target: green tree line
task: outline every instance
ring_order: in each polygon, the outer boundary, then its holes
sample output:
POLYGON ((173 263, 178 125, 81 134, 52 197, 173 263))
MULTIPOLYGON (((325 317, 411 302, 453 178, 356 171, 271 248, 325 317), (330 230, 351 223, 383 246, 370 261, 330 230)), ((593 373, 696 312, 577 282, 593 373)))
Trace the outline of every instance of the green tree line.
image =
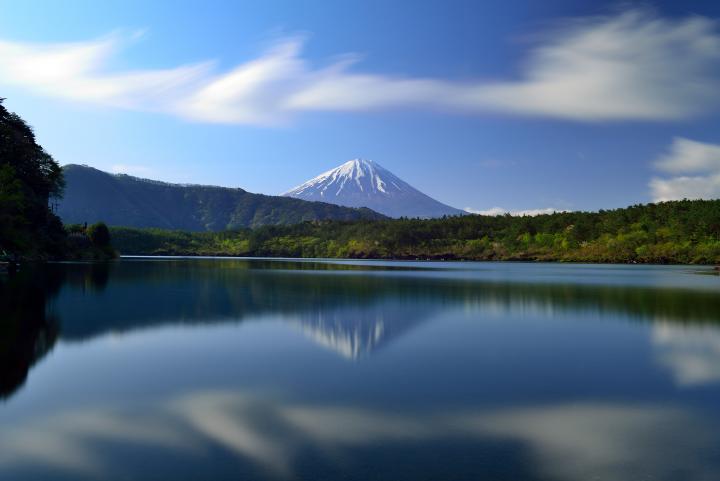
POLYGON ((625 263, 688 263, 707 264, 720 263, 720 200, 683 200, 593 212, 565 212, 529 217, 471 215, 428 220, 404 219, 344 222, 340 221, 308 222, 287 226, 266 226, 254 229, 196 233, 150 229, 112 228, 113 243, 123 254, 154 255, 207 255, 340 258, 485 260, 516 260, 625 263))

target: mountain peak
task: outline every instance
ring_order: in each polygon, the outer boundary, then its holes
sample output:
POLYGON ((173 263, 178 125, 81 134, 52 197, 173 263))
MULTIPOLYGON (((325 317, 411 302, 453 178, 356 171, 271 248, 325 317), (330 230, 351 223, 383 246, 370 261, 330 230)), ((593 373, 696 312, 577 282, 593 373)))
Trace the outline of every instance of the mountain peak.
POLYGON ((344 163, 341 167, 350 165, 356 168, 375 167, 375 166, 379 167, 379 164, 372 160, 368 159, 359 158, 355 158, 344 163))
POLYGON ((351 169, 373 169, 378 167, 382 168, 377 163, 372 160, 359 158, 355 158, 344 163, 332 170, 340 169, 344 170, 351 169))
POLYGON ((402 180, 376 162, 368 159, 357 158, 348 161, 335 168, 331 169, 281 195, 308 200, 321 201, 345 206, 360 207, 367 207, 393 217, 439 217, 445 215, 460 215, 464 212, 441 203, 424 194, 402 180))

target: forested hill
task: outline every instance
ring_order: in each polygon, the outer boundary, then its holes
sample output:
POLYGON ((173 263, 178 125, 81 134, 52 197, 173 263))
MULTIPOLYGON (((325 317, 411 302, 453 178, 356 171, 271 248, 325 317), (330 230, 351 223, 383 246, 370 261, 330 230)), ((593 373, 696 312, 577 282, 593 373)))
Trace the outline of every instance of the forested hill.
POLYGON ((115 246, 124 254, 216 255, 299 257, 433 259, 574 261, 581 262, 696 263, 720 263, 720 200, 702 201, 698 200, 639 205, 621 209, 595 212, 567 212, 533 217, 489 216, 472 215, 429 220, 405 219, 374 221, 307 223, 290 226, 275 226, 229 232, 196 234, 155 230, 113 229, 115 246))
POLYGON ((355 209, 317 202, 309 202, 296 199, 250 193, 240 189, 206 186, 172 184, 142 179, 126 175, 113 175, 87 166, 69 165, 63 168, 66 187, 57 211, 65 223, 90 223, 102 220, 111 226, 153 227, 191 231, 213 231, 266 225, 287 224, 329 219, 343 220, 381 219, 385 217, 368 209, 355 209))

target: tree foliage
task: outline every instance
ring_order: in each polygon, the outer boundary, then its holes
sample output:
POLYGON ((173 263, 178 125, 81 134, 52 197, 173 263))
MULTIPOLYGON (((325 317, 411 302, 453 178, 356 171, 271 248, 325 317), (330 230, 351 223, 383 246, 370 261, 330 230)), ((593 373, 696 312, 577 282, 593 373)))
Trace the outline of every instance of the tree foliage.
POLYGON ((194 233, 148 229, 113 228, 114 245, 124 254, 234 255, 239 256, 428 259, 568 261, 582 262, 695 263, 720 263, 720 200, 704 201, 684 201, 631 206, 627 208, 595 212, 569 212, 531 217, 493 216, 472 215, 429 220, 407 219, 345 222, 339 221, 307 222, 290 226, 265 226, 260 228, 210 233, 194 233))
POLYGON ((17 114, 9 112, 2 104, 0 98, 0 249, 19 256, 34 256, 53 255, 61 251, 64 238, 64 232, 59 218, 53 214, 48 206, 49 198, 61 195, 63 187, 62 169, 54 160, 36 141, 33 131, 17 114))
POLYGON ((87 229, 87 233, 92 243, 97 247, 106 247, 110 245, 110 233, 108 228, 106 224, 102 222, 99 222, 92 225, 87 229))

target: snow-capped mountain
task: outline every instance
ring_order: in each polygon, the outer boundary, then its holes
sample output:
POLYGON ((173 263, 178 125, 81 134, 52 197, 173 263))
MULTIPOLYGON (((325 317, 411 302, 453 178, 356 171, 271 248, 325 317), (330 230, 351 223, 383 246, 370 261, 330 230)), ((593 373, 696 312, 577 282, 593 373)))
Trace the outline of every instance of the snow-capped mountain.
POLYGON ((367 207, 382 214, 392 217, 416 217, 427 218, 448 215, 461 215, 465 212, 441 203, 414 188, 374 161, 361 159, 354 159, 322 174, 287 192, 282 195, 310 201, 320 201, 350 207, 367 207))

